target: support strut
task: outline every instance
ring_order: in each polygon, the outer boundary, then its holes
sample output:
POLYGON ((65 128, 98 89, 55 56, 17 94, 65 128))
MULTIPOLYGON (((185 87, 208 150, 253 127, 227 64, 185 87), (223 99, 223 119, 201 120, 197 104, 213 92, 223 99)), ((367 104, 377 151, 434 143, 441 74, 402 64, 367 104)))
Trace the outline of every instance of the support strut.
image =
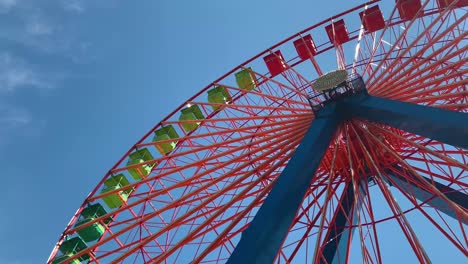
POLYGON ((375 97, 365 94, 358 94, 360 95, 351 96, 343 100, 340 106, 348 112, 352 117, 356 117, 388 125, 403 130, 429 138, 455 146, 468 149, 468 113, 456 112, 433 107, 425 106, 375 97))
MULTIPOLYGON (((420 201, 425 201, 434 208, 450 216, 456 220, 458 220, 457 216, 454 210, 448 205, 446 201, 427 190, 420 187, 423 184, 418 184, 414 182, 408 181, 406 179, 403 175, 403 169, 398 166, 394 166, 394 169, 386 171, 386 176, 391 178, 391 180, 410 196, 413 196, 420 201)), ((423 176, 419 175, 419 177, 436 188, 455 204, 468 211, 468 195, 454 189, 438 182, 429 179, 423 176)), ((459 219, 465 224, 468 224, 468 219, 464 218, 459 219)), ((412 178, 419 182, 417 177, 413 176, 412 178)), ((410 173, 409 171, 404 174, 410 173)))
MULTIPOLYGON (((314 110, 316 117, 303 140, 279 177, 249 226, 242 234, 241 238, 234 251, 228 260, 227 264, 248 263, 261 263, 269 264, 273 262, 286 236, 313 177, 341 121, 356 117, 377 122, 455 146, 468 149, 468 113, 450 111, 437 108, 369 96, 366 91, 359 91, 351 95, 338 98, 333 102, 328 102, 319 110, 314 110)), ((321 253, 323 257, 320 261, 335 262, 343 246, 347 246, 348 240, 343 238, 344 219, 350 214, 353 207, 348 207, 353 192, 348 190, 348 195, 341 198, 343 210, 337 211, 324 241, 329 241, 323 247, 321 253)), ((406 191, 417 190, 415 195, 421 200, 426 200, 433 196, 429 192, 403 180, 401 174, 387 174, 406 191)), ((442 192, 451 200, 466 209, 467 201, 467 196, 441 184, 428 181, 442 192)), ((454 217, 454 212, 449 209, 442 199, 434 197, 427 203, 454 217)))
POLYGON ((340 199, 332 219, 329 224, 327 233, 323 241, 325 245, 321 247, 318 254, 323 255, 318 259, 318 263, 323 264, 345 263, 346 262, 348 246, 353 235, 355 228, 349 226, 355 226, 358 222, 357 212, 361 210, 364 198, 367 194, 364 185, 368 184, 367 180, 362 180, 357 187, 363 198, 355 200, 355 196, 353 183, 349 182, 340 199), (352 218, 352 223, 348 222, 352 218))
POLYGON ((335 263, 339 259, 343 261, 345 257, 347 246, 349 242, 348 239, 348 232, 353 232, 347 225, 348 222, 347 219, 352 219, 354 198, 353 184, 350 182, 347 187, 342 196, 340 200, 340 205, 337 206, 335 213, 329 227, 328 226, 328 231, 323 241, 326 243, 319 251, 323 258, 319 258, 319 263, 335 263), (341 256, 337 256, 338 253, 341 256))
POLYGON ((238 263, 262 263, 269 264, 273 262, 282 243, 286 237, 291 224, 304 197, 312 179, 342 119, 340 114, 337 110, 336 104, 330 104, 317 112, 316 117, 301 143, 279 177, 259 210, 249 226, 242 234, 241 238, 234 251, 230 257, 227 263, 231 264, 238 263))

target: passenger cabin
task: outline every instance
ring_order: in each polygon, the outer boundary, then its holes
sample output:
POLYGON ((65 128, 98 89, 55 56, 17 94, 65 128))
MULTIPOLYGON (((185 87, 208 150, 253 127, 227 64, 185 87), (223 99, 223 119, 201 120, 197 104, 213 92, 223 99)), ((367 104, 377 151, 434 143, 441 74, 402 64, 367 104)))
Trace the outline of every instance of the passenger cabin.
POLYGON ((284 72, 287 68, 287 66, 280 50, 279 50, 267 55, 263 58, 266 65, 272 77, 273 77, 284 72))
POLYGON ((194 130, 199 126, 201 122, 183 122, 185 121, 202 120, 205 118, 199 106, 197 105, 193 105, 181 110, 181 114, 178 121, 182 121, 181 124, 184 130, 189 133, 190 132, 194 130))
MULTIPOLYGON (((129 196, 134 190, 133 188, 129 188, 124 190, 112 193, 101 198, 107 206, 112 209, 120 207, 124 202, 126 202, 129 196)), ((104 182, 104 189, 102 189, 101 194, 104 194, 121 188, 129 185, 130 184, 127 178, 123 174, 119 174, 114 176, 112 176, 104 182)))
MULTIPOLYGON (((97 203, 87 207, 82 211, 78 220, 75 225, 76 228, 86 223, 93 221, 98 218, 108 213, 106 211, 101 204, 97 203)), ((90 242, 99 239, 103 234, 105 230, 105 226, 100 222, 96 222, 84 228, 77 231, 78 235, 86 242, 90 242)), ((112 220, 112 218, 108 218, 103 221, 105 225, 109 224, 112 220)))
POLYGON ((236 81, 238 85, 239 88, 245 90, 252 90, 256 88, 257 84, 257 80, 255 75, 250 67, 246 69, 244 69, 236 73, 235 74, 236 81))
POLYGON ((155 141, 157 150, 163 155, 167 154, 168 153, 174 149, 178 141, 176 140, 171 141, 167 141, 168 140, 174 139, 178 139, 179 137, 178 133, 172 125, 168 125, 168 126, 161 127, 161 128, 155 131, 155 135, 153 139, 153 143, 155 141), (165 141, 167 142, 163 143, 156 143, 160 141, 165 141))
POLYGON ((311 35, 310 34, 305 36, 301 38, 294 41, 293 43, 298 54, 302 61, 303 60, 309 59, 312 57, 316 55, 317 51, 316 47, 311 35))
MULTIPOLYGON (((451 5, 452 3, 458 1, 456 0, 437 0, 438 6, 442 9, 447 7, 451 5)), ((452 7, 457 8, 465 7, 468 6, 468 0, 457 0, 459 1, 452 6, 452 7)))
MULTIPOLYGON (((79 237, 75 237, 64 241, 63 242, 59 249, 63 254, 69 257, 70 257, 81 251, 86 249, 87 247, 86 243, 79 237)), ((77 258, 80 261, 86 261, 90 259, 90 254, 86 253, 77 258)), ((69 262, 72 263, 76 263, 74 262, 69 262)))
MULTIPOLYGON (((224 104, 229 103, 232 99, 226 88, 223 86, 217 86, 212 89, 208 90, 208 102, 215 104, 224 104)), ((220 105, 211 105, 214 111, 219 110, 222 106, 220 105)))
POLYGON ((325 27, 328 36, 331 43, 336 45, 340 45, 344 43, 349 41, 349 35, 345 24, 343 19, 341 19, 325 27))
MULTIPOLYGON (((421 1, 419 0, 397 0, 397 3, 396 3, 399 14, 401 19, 404 20, 410 20, 414 18, 422 6, 421 1)), ((424 10, 421 10, 421 13, 418 15, 420 16, 424 14, 424 10)))
MULTIPOLYGON (((155 159, 153 157, 147 148, 143 148, 143 149, 138 150, 133 153, 129 155, 129 161, 127 162, 127 166, 129 166, 142 163, 148 161, 155 159)), ((134 180, 139 180, 148 175, 156 164, 152 163, 154 164, 146 164, 128 169, 128 171, 134 180)))
POLYGON ((81 261, 77 259, 71 261, 67 260, 74 255, 73 254, 69 254, 67 255, 63 255, 55 257, 52 261, 52 264, 81 264, 81 261))
POLYGON ((359 13, 364 29, 368 32, 374 32, 384 28, 385 26, 385 21, 381 11, 378 5, 376 5, 369 8, 364 11, 359 13))

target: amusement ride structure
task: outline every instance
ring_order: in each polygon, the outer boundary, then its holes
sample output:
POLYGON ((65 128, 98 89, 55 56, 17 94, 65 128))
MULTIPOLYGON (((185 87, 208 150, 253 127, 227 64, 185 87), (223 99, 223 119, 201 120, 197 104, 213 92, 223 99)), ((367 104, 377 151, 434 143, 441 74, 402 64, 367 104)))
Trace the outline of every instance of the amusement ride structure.
POLYGON ((371 1, 324 20, 286 39, 245 62, 198 92, 177 108, 134 144, 109 171, 86 198, 61 235, 47 263, 385 263, 393 248, 406 248, 408 262, 430 263, 435 253, 464 257, 468 256, 467 222, 468 218, 468 100, 467 80, 468 68, 467 0, 396 0, 391 2, 392 8, 383 10, 379 1, 371 1), (450 253, 439 251, 449 247, 450 253))

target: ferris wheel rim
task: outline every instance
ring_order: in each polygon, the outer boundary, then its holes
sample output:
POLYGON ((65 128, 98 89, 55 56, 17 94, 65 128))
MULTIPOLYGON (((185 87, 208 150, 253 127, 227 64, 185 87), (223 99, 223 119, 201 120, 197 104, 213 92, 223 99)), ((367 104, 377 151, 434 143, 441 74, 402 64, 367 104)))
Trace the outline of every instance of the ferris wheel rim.
MULTIPOLYGON (((271 48, 264 51, 260 53, 251 59, 245 62, 232 70, 213 83, 217 83, 225 77, 233 73, 237 70, 244 68, 249 62, 255 60, 263 55, 268 54, 272 50, 282 44, 292 40, 295 37, 300 36, 301 32, 288 38, 282 42, 280 42, 271 48)), ((180 106, 173 112, 166 117, 160 122, 152 129, 139 141, 134 145, 137 145, 143 142, 144 138, 148 137, 154 130, 162 125, 162 122, 169 120, 177 111, 183 108, 187 104, 185 103, 180 106)), ((206 87, 189 99, 187 102, 190 102, 202 93, 207 91, 213 85, 211 84, 206 87)), ((112 171, 118 167, 119 165, 135 148, 131 148, 121 159, 110 171, 112 171)), ((419 206, 425 203, 423 201, 418 205, 416 205, 412 208, 405 211, 408 212, 414 210, 419 206)), ((108 173, 101 181, 96 188, 101 185, 109 174, 108 173)), ((371 1, 366 4, 372 4, 380 1, 371 1)), ((324 22, 319 23, 315 24, 318 26, 326 23, 324 19, 324 22)), ((347 10, 351 12, 358 8, 347 10)), ((359 6, 359 8, 363 8, 364 4, 359 6)), ((396 216, 391 217, 395 218, 396 216)), ((90 193, 90 197, 92 197, 90 193)), ((71 221, 69 225, 71 225, 71 221)), ((86 202, 87 198, 85 201, 86 202)))

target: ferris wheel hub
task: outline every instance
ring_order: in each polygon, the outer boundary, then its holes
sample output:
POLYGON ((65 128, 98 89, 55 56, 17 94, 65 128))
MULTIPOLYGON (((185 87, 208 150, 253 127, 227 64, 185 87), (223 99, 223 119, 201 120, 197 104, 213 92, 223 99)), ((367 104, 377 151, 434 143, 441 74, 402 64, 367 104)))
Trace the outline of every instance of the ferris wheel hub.
POLYGON ((345 70, 337 70, 325 74, 320 77, 314 82, 312 86, 315 91, 319 93, 309 97, 308 99, 314 113, 316 113, 326 105, 341 99, 355 94, 362 93, 367 93, 367 89, 363 79, 359 74, 354 74, 348 75, 348 72, 345 70))
POLYGON ((346 70, 340 69, 338 70, 332 71, 325 74, 316 79, 316 80, 313 84, 312 88, 316 90, 317 91, 321 92, 332 89, 338 86, 339 86, 345 82, 348 76, 348 72, 346 70))

